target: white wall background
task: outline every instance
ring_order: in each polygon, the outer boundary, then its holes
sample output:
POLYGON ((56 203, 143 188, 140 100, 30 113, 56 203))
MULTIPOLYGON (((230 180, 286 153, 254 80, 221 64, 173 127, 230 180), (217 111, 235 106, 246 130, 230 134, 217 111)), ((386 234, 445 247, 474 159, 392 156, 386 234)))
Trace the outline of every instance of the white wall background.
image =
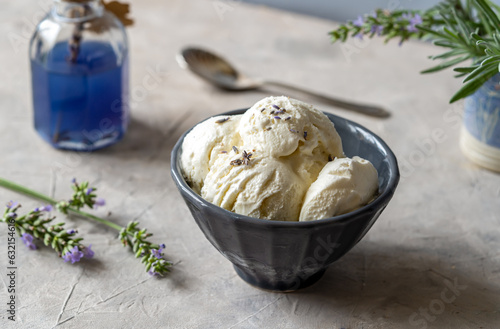
POLYGON ((379 8, 394 10, 395 9, 426 9, 438 3, 438 0, 242 0, 249 3, 262 4, 288 10, 343 22, 354 19, 359 15, 372 12, 374 9, 379 8))

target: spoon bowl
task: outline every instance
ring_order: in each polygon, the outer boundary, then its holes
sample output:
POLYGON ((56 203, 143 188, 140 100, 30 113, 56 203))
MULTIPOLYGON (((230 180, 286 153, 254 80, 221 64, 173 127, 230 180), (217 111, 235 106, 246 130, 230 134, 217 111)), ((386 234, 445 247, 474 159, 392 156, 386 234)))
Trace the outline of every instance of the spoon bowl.
POLYGON ((244 79, 240 73, 229 63, 218 56, 210 52, 195 48, 187 48, 182 51, 181 56, 177 59, 180 63, 184 62, 183 67, 188 68, 197 75, 221 88, 229 90, 248 90, 258 88, 259 84, 248 79, 244 79), (245 80, 245 84, 241 83, 245 80))

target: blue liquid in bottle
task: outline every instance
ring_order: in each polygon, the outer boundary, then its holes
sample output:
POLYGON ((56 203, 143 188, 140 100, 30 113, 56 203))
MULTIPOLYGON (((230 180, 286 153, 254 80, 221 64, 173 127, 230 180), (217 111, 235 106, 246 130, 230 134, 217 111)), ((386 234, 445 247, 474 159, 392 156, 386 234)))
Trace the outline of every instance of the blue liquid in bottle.
POLYGON ((115 143, 123 137, 128 125, 128 58, 118 58, 110 44, 96 41, 83 41, 80 45, 76 61, 69 60, 70 54, 68 42, 58 42, 44 58, 31 59, 32 83, 35 129, 49 143, 56 148, 84 151, 90 151, 102 148, 115 143))

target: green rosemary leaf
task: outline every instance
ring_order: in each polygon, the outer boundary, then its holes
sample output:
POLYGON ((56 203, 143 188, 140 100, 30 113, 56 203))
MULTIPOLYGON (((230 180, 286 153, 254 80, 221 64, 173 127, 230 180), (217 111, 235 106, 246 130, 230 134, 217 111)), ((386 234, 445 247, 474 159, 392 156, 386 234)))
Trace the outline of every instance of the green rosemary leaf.
POLYGON ((434 45, 447 48, 457 48, 456 44, 453 43, 449 41, 445 40, 438 40, 433 42, 434 45))
POLYGON ((485 65, 496 64, 500 63, 500 55, 496 55, 487 58, 482 61, 480 65, 483 66, 485 65))
POLYGON ((462 73, 461 73, 454 75, 455 78, 459 78, 462 77, 467 76, 468 73, 466 72, 462 73))
POLYGON ((445 27, 444 26, 443 30, 446 34, 459 43, 461 43, 463 41, 461 37, 456 33, 450 30, 449 28, 445 27))
POLYGON ((457 67, 453 69, 454 71, 464 73, 469 73, 473 71, 474 71, 475 67, 457 67))
POLYGON ((491 25, 493 27, 498 28, 500 25, 500 20, 493 10, 490 7, 484 0, 471 0, 472 2, 476 4, 476 6, 477 10, 483 14, 487 19, 491 25))
POLYGON ((455 65, 471 58, 470 54, 465 56, 456 58, 446 62, 444 62, 436 66, 430 68, 426 70, 419 72, 423 74, 436 72, 447 68, 455 65))
POLYGON ((485 74, 483 73, 493 68, 499 64, 491 64, 489 65, 483 65, 479 66, 466 77, 463 81, 463 83, 465 83, 476 78, 476 77, 485 74))
POLYGON ((468 82, 459 90, 451 97, 450 104, 460 99, 468 96, 475 92, 478 89, 487 81, 497 73, 499 72, 498 67, 494 69, 484 72, 468 82))
POLYGON ((441 59, 458 56, 460 55, 464 55, 468 53, 466 50, 462 49, 454 49, 436 56, 433 56, 429 57, 434 60, 437 59, 441 59))
POLYGON ((432 30, 431 28, 424 26, 420 25, 418 29, 427 33, 435 36, 441 38, 446 38, 446 36, 442 33, 438 31, 432 30))

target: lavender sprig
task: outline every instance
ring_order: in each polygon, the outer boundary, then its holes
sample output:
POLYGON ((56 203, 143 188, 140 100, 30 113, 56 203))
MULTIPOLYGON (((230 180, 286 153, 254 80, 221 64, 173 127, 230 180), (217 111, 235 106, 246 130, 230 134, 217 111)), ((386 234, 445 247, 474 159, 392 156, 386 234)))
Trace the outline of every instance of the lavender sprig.
POLYGON ((101 198, 97 198, 96 193, 95 195, 96 188, 90 187, 88 182, 84 182, 80 184, 74 179, 72 181, 72 188, 74 192, 71 199, 67 202, 61 201, 56 204, 57 209, 64 214, 68 214, 68 210, 73 209, 79 210, 86 206, 90 208, 96 208, 105 205, 105 200, 101 198))
POLYGON ((132 221, 125 227, 120 230, 119 238, 124 246, 130 246, 135 254, 136 258, 141 258, 141 262, 145 264, 146 270, 151 275, 162 275, 169 272, 169 267, 172 266, 172 263, 164 259, 162 251, 165 247, 164 243, 160 245, 151 243, 147 239, 153 235, 152 233, 148 233, 146 229, 142 229, 138 228, 138 221, 132 221))
POLYGON ((75 237, 76 231, 72 230, 66 230, 64 227, 65 223, 61 222, 53 225, 47 225, 55 219, 55 216, 44 216, 53 209, 51 205, 36 208, 25 215, 19 217, 17 212, 21 205, 12 201, 7 204, 3 217, 0 220, 6 223, 14 221, 14 225, 17 232, 21 239, 28 248, 32 250, 38 249, 33 241, 34 238, 42 240, 45 245, 50 247, 56 251, 59 256, 65 259, 73 252, 81 254, 80 258, 73 258, 72 264, 78 261, 83 257, 92 258, 93 254, 92 250, 81 243, 83 238, 79 237, 75 237))
POLYGON ((337 29, 330 32, 333 42, 338 40, 345 42, 349 36, 361 39, 365 36, 373 37, 375 35, 380 36, 384 36, 386 42, 394 38, 400 37, 400 44, 411 37, 422 38, 426 33, 418 29, 418 25, 432 26, 436 24, 435 11, 426 11, 426 12, 410 10, 400 10, 391 12, 387 10, 378 9, 371 15, 358 16, 356 20, 349 22, 338 27, 337 29))
POLYGON ((154 276, 161 276, 167 273, 172 263, 163 258, 164 244, 154 244, 147 240, 152 234, 143 229, 138 229, 138 223, 134 221, 124 227, 94 215, 81 211, 83 207, 93 208, 104 205, 104 200, 97 197, 95 188, 89 186, 87 182, 79 184, 76 180, 72 180, 73 196, 69 201, 57 201, 47 196, 4 179, 0 177, 0 186, 11 190, 43 201, 50 205, 38 208, 26 215, 18 218, 16 211, 20 206, 16 203, 10 202, 1 221, 5 221, 16 217, 16 225, 19 225, 18 233, 25 244, 32 249, 37 247, 33 243, 33 238, 43 239, 45 244, 49 243, 65 261, 75 263, 82 258, 91 258, 94 254, 90 245, 86 247, 80 243, 83 238, 73 238, 77 231, 64 229, 64 223, 59 223, 48 227, 44 226, 55 218, 54 217, 43 219, 40 214, 52 210, 52 205, 59 211, 65 214, 73 213, 100 223, 120 232, 119 237, 124 246, 130 246, 137 258, 141 257, 148 273, 154 276))

